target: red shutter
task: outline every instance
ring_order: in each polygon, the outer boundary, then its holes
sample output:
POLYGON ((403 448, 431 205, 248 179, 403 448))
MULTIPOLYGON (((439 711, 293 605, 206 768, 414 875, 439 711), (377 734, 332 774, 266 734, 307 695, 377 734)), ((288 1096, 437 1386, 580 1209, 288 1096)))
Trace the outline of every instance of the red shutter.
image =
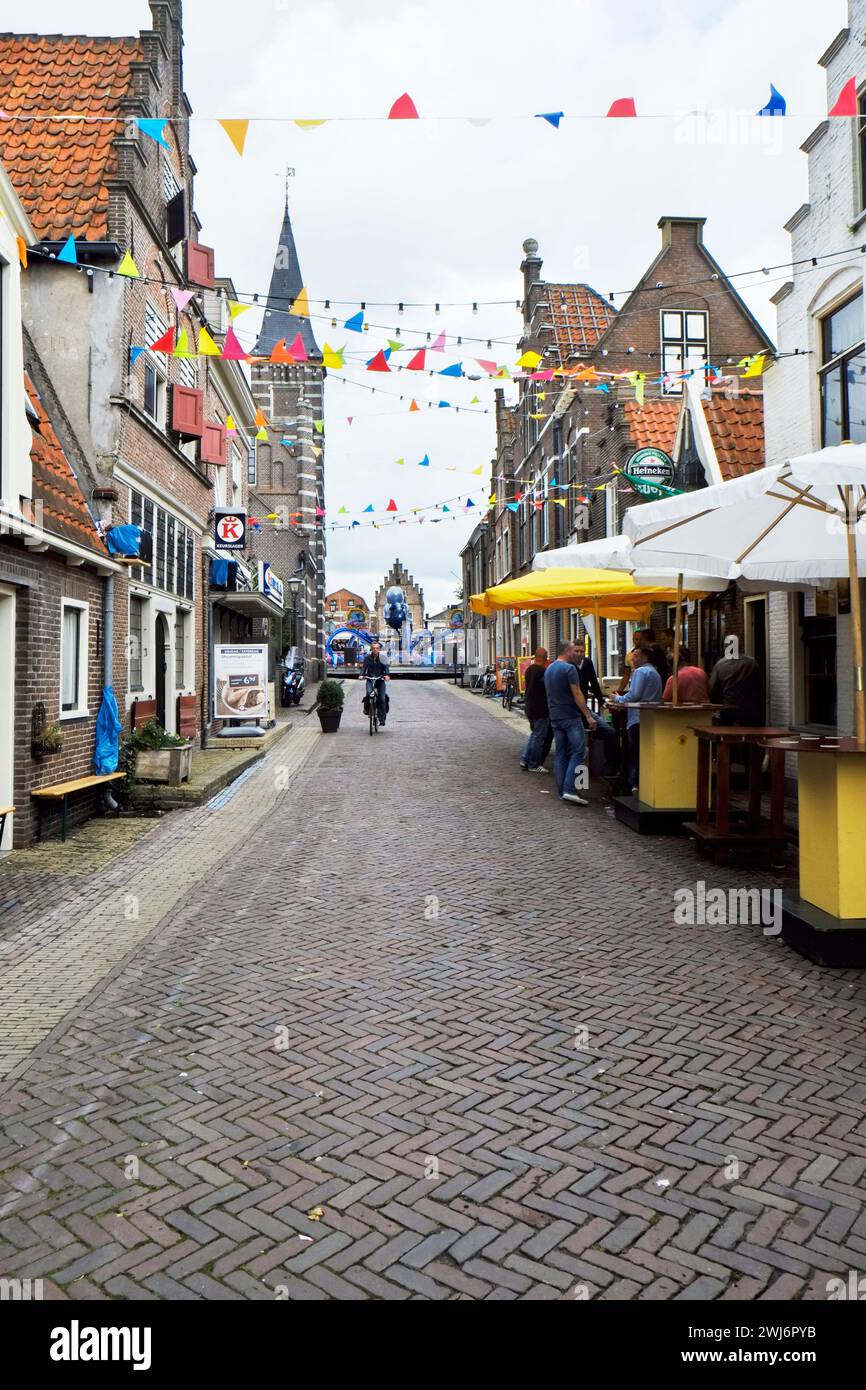
POLYGON ((188 280, 202 287, 215 288, 214 249, 189 240, 186 243, 186 272, 188 280))
POLYGON ((204 422, 200 451, 200 462, 221 465, 226 464, 226 443, 227 437, 225 427, 217 422, 204 422))
POLYGON ((184 438, 201 438, 203 431, 204 394, 202 390, 188 388, 175 383, 171 388, 171 428, 184 438))

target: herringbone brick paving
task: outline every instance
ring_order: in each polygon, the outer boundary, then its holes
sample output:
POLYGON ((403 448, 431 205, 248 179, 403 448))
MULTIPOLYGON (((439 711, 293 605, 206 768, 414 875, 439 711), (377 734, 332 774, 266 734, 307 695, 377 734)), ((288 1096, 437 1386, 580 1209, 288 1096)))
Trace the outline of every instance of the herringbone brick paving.
POLYGON ((13 918, 0 955, 0 1009, 25 1021, 0 1101, 0 1277, 41 1278, 53 1298, 823 1299, 827 1280, 866 1268, 864 1019, 866 995, 859 973, 821 971, 754 927, 692 927, 674 923, 672 891, 703 877, 717 887, 762 886, 742 872, 704 868, 687 842, 640 839, 613 821, 599 794, 586 810, 561 805, 546 779, 519 773, 515 728, 441 685, 393 685, 393 716, 381 737, 369 739, 353 689, 340 733, 279 748, 221 805, 176 813, 133 844, 78 896, 13 918), (116 910, 131 894, 140 914, 125 937, 116 910), (65 1007, 33 1031, 51 988, 65 1007), (68 946, 90 958, 87 993, 68 946))

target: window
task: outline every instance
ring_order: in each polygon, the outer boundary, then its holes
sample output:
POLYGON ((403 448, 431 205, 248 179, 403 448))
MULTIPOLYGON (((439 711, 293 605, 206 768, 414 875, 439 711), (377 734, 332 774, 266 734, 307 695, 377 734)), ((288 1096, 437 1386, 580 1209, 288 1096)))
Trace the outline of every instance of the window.
POLYGON ((256 448, 255 443, 253 442, 247 445, 247 479, 248 485, 252 487, 256 486, 257 480, 257 471, 256 448))
POLYGON ((241 494, 241 453, 237 446, 233 443, 231 451, 232 485, 232 501, 233 505, 237 504, 240 500, 241 494))
POLYGON ((63 599, 61 611, 61 668, 60 691, 61 717, 86 714, 87 674, 87 605, 63 599))
MULTIPOLYGON (((160 354, 148 353, 144 369, 144 412, 160 426, 164 428, 166 417, 166 378, 164 365, 160 362, 160 354)), ((167 330, 166 323, 153 304, 147 301, 145 305, 145 342, 148 346, 164 335, 167 330)))
POLYGON ((866 355, 864 351, 864 324, 863 297, 861 293, 821 320, 821 367, 819 375, 821 402, 822 446, 834 445, 846 440, 861 443, 866 442, 866 355))
POLYGON ((866 206, 866 89, 859 95, 858 102, 859 119, 857 129, 858 165, 859 185, 857 206, 855 210, 863 210, 866 206))
POLYGON ((129 615, 128 662, 128 687, 131 692, 143 691, 143 647, 144 601, 141 597, 130 596, 129 615))
MULTIPOLYGON (((148 577, 153 586, 165 590, 182 598, 192 599, 194 594, 194 535, 179 519, 136 491, 131 490, 130 515, 133 524, 141 524, 153 536, 153 558, 148 577)), ((145 571, 139 570, 137 576, 144 578, 145 571)))
MULTIPOLYGON (((682 310, 661 310, 661 343, 662 367, 664 372, 675 373, 700 367, 709 362, 708 314, 702 311, 682 310)), ((682 378, 663 382, 663 394, 681 394, 683 387, 682 378)))
MULTIPOLYGON (((198 374, 196 360, 188 358, 180 358, 178 361, 178 378, 181 384, 190 389, 195 389, 197 385, 197 378, 198 374)), ((194 336, 191 340, 191 346, 195 346, 194 336)))
POLYGON ((540 510, 540 547, 546 547, 549 539, 549 506, 548 499, 549 491, 547 478, 545 477, 542 488, 542 500, 543 504, 540 510))
POLYGON ((618 534, 619 528, 619 500, 617 488, 617 481, 613 480, 605 487, 605 536, 614 536, 618 534))
POLYGON ((175 613, 174 633, 175 649, 175 686, 179 691, 185 687, 185 641, 187 616, 184 611, 178 609, 175 613))
POLYGON ((511 566, 510 563, 510 541, 509 532, 507 529, 503 535, 503 578, 506 578, 510 573, 511 566))
POLYGON ((188 528, 185 528, 186 546, 186 584, 184 597, 191 600, 194 598, 194 546, 195 544, 193 534, 188 528))
POLYGON ((176 592, 175 577, 176 539, 176 520, 171 514, 166 514, 166 551, 165 588, 171 592, 176 592))
POLYGON ((519 513, 518 552, 518 563, 521 568, 526 564, 527 558, 526 519, 526 501, 520 502, 519 513))
POLYGON ((176 177, 168 156, 164 156, 162 164, 163 188, 163 197, 166 205, 165 212, 165 235, 168 246, 173 247, 184 240, 186 233, 185 204, 185 195, 176 177))

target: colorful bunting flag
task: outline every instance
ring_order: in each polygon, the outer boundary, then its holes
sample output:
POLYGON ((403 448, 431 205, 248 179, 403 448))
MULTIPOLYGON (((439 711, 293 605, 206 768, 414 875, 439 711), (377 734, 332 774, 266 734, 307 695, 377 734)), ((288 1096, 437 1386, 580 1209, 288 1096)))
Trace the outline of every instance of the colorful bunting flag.
POLYGON ((786 113, 786 100, 771 82, 770 85, 770 96, 766 105, 757 112, 757 115, 762 117, 779 115, 784 116, 786 113))
POLYGON ((341 506, 338 511, 338 514, 348 514, 348 510, 345 506, 341 506))
POLYGON ((418 119, 418 113, 412 98, 405 92, 394 102, 389 112, 389 119, 418 119))
POLYGON ((268 438, 267 431, 263 426, 257 432, 255 436, 256 439, 259 440, 267 441, 268 438))
POLYGON ((396 465, 401 465, 399 466, 405 465, 405 459, 401 457, 395 461, 396 465))
POLYGON ((324 426, 324 420, 314 420, 313 422, 314 428, 318 434, 322 434, 324 426))
POLYGON ((372 504, 370 504, 362 510, 366 513, 370 513, 374 512, 374 508, 372 504))
POLYGON ((306 362, 308 359, 301 333, 299 331, 288 350, 290 359, 295 362, 306 362))
POLYGON ((391 370, 388 365, 387 358, 384 351, 381 350, 366 364, 367 370, 379 372, 390 372, 391 370))
POLYGON ((607 113, 607 117, 636 117, 636 109, 634 99, 630 97, 615 100, 611 105, 607 113))
POLYGON ((218 345, 214 340, 206 327, 202 326, 199 331, 198 346, 198 351, 199 355, 212 356, 218 357, 220 354, 220 349, 218 345))
POLYGON ((170 149, 169 143, 165 138, 163 132, 164 128, 167 123, 167 119, 136 118, 136 125, 143 133, 153 140, 166 148, 170 149))
POLYGON ((140 278, 139 270, 133 258, 127 249, 115 273, 128 278, 140 278))
POLYGON ((186 328, 182 328, 178 337, 177 343, 172 354, 175 358, 192 358, 196 355, 194 350, 190 350, 186 328))
POLYGON ((441 370, 438 374, 453 377, 462 377, 463 373, 462 364, 458 362, 453 364, 446 368, 441 370))
POLYGON ((423 466, 427 467, 431 465, 430 464, 429 456, 426 453, 422 460, 420 461, 419 466, 423 466))
POLYGON ((323 368, 339 369, 344 366, 343 355, 344 349, 334 350, 325 342, 323 349, 323 368))
POLYGON ((531 350, 526 350, 517 361, 516 366, 520 368, 534 369, 543 359, 542 354, 531 350))
POLYGON ((233 321, 239 316, 253 307, 251 304, 247 304, 234 300, 229 299, 228 303, 230 315, 230 320, 233 321))
POLYGON ((476 394, 472 399, 471 398, 470 405, 480 403, 479 399, 476 394))
POLYGON ((235 335, 233 330, 230 326, 226 333, 222 353, 222 358, 226 360, 248 360, 248 355, 244 350, 235 335))
POLYGON ((519 504, 516 500, 505 504, 508 509, 513 512, 517 512, 519 509, 519 504))
POLYGON ((315 509, 315 515, 318 519, 325 516, 325 509, 317 505, 315 509))
POLYGON ((742 358, 737 364, 737 368, 744 368, 743 376, 744 378, 761 376, 763 372, 766 353, 760 353, 742 358))
POLYGON ((269 359, 271 362, 282 363, 294 362, 296 360, 294 356, 286 347, 286 342, 285 338, 281 338, 274 346, 269 359))
POLYGON ((294 301, 288 312, 295 316, 310 318, 310 313, 308 295, 306 288, 302 288, 300 292, 294 301))
POLYGON ((267 425, 267 418, 263 411, 257 407, 255 415, 255 425, 259 427, 267 425))
POLYGON ((498 364, 492 361, 481 359, 475 359, 484 372, 492 376, 498 371, 498 364))
POLYGON ((420 407, 414 399, 412 399, 409 409, 409 413, 420 411, 420 407))
POLYGON ((425 349, 419 349, 410 361, 406 365, 407 369, 412 370, 425 370, 425 349))
POLYGON ((450 408, 451 404, 450 402, 444 400, 440 400, 438 404, 438 408, 442 409, 443 408, 450 408))
POLYGON ((388 505, 385 510, 389 512, 395 512, 398 510, 397 505, 393 498, 389 500, 388 505))
POLYGON ((431 345, 430 351, 444 352, 446 343, 446 335, 444 329, 431 345))
POLYGON ((68 264, 77 265, 78 261, 75 238, 71 233, 56 257, 57 262, 63 262, 68 264))
POLYGON ((167 353, 173 353, 174 347, 175 332, 174 328, 171 328, 150 346, 150 350, 167 353))
POLYGON ((326 124, 326 119, 322 118, 315 118, 313 119, 295 119, 294 124, 303 130, 309 130, 322 125, 326 124))
POLYGON ((132 346, 130 349, 130 366, 134 366, 138 358, 145 349, 140 346, 132 346))
POLYGON ((239 156, 243 156, 245 143, 249 126, 249 119, 219 119, 218 123, 223 128, 239 156))
POLYGON ((16 244, 19 260, 22 268, 27 269, 27 246, 23 237, 16 235, 16 244))
POLYGON ((345 321, 344 328, 348 329, 355 332, 362 332, 364 327, 364 320, 363 311, 360 311, 345 321))
POLYGON ((836 101, 827 114, 832 117, 858 116, 857 83, 856 77, 852 77, 843 86, 836 101))
POLYGON ((190 290, 184 290, 173 287, 170 287, 170 292, 178 312, 183 312, 189 302, 193 297, 194 291, 190 290))
POLYGON ((225 427, 227 433, 236 433, 236 427, 233 415, 230 414, 226 416, 225 427))
POLYGON ((400 341, 389 339, 387 341, 389 351, 396 352, 402 350, 404 346, 400 341))
POLYGON ((561 120, 564 116, 564 112, 560 111, 558 112, 540 113, 536 113, 536 118, 542 119, 551 124, 554 128, 558 128, 561 120))

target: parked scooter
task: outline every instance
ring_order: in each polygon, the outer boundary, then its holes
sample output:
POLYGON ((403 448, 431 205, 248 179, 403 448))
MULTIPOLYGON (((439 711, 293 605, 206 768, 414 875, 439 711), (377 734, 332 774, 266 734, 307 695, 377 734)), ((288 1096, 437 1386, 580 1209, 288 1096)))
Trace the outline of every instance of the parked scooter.
POLYGON ((283 707, 294 705, 299 705, 305 691, 304 662, 302 657, 298 656, 296 649, 292 648, 286 655, 281 671, 280 694, 280 702, 283 707))

